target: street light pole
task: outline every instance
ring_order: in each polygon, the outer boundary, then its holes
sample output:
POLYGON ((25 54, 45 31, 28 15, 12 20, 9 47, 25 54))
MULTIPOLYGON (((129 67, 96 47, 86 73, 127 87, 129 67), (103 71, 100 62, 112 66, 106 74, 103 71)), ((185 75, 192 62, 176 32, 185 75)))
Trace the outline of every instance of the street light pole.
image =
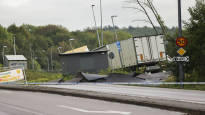
POLYGON ((13 45, 14 51, 14 55, 16 55, 16 51, 15 42, 15 34, 14 36, 14 40, 13 38, 14 42, 14 47, 13 45))
MULTIPOLYGON (((118 16, 114 15, 112 16, 111 16, 113 27, 115 35, 115 40, 120 43, 118 40, 117 32, 116 31, 114 22, 114 18, 118 16)), ((118 49, 119 56, 121 65, 122 69, 123 68, 122 55, 121 50, 118 49)))
POLYGON ((32 51, 32 65, 33 71, 35 69, 34 60, 35 56, 34 58, 35 54, 34 56, 34 51, 32 51))
MULTIPOLYGON (((49 64, 49 56, 46 56, 47 60, 47 71, 51 70, 49 68, 50 65, 49 64)), ((44 53, 47 51, 43 50, 41 51, 44 53)))
POLYGON ((53 55, 52 48, 51 46, 51 58, 50 56, 51 60, 51 69, 53 72, 53 61, 52 63, 53 59, 53 55))
POLYGON ((115 28, 114 19, 112 18, 118 17, 114 15, 112 16, 111 16, 113 27, 115 35, 115 40, 118 41, 118 38, 117 33, 115 28))
POLYGON ((47 67, 47 71, 49 71, 49 58, 47 56, 47 65, 48 63, 47 67))
POLYGON ((99 45, 99 48, 101 46, 99 34, 97 26, 96 21, 94 10, 94 6, 96 5, 92 5, 93 18, 94 19, 95 27, 97 33, 97 37, 99 45))
POLYGON ((7 46, 3 46, 2 59, 3 57, 3 67, 4 65, 4 61, 5 57, 4 59, 5 52, 4 54, 4 48, 7 48, 7 46))
POLYGON ((71 41, 75 40, 72 38, 73 39, 69 39, 69 43, 72 50, 73 53, 73 49, 71 41))
POLYGON ((104 45, 103 42, 103 25, 102 12, 102 1, 100 0, 100 8, 101 20, 101 37, 102 47, 104 45))
MULTIPOLYGON (((182 25, 181 12, 181 0, 178 0, 178 37, 182 37, 182 25)), ((183 82, 184 80, 184 71, 183 62, 179 62, 178 64, 179 68, 179 78, 180 82, 183 82)), ((181 84, 181 87, 183 87, 183 84, 181 84)))

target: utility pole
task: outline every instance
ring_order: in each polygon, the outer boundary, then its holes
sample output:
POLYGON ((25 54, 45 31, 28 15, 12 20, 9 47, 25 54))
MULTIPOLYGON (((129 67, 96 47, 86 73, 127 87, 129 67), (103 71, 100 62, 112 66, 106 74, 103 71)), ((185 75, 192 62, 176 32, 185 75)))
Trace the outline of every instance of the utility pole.
POLYGON ((47 65, 48 63, 47 67, 48 65, 47 71, 49 71, 49 58, 47 56, 47 65))
POLYGON ((34 65, 33 56, 31 44, 30 45, 30 57, 32 65, 32 69, 34 70, 34 65))
POLYGON ((34 71, 35 67, 34 62, 35 56, 34 58, 35 54, 34 56, 34 51, 32 51, 32 67, 34 71))
MULTIPOLYGON (((182 26, 181 11, 181 0, 178 0, 178 37, 182 37, 182 26)), ((184 71, 183 62, 178 62, 179 72, 179 79, 181 83, 184 81, 184 71)), ((183 84, 181 84, 181 88, 183 88, 183 84)))
POLYGON ((53 71, 53 63, 52 62, 53 58, 52 47, 51 48, 51 58, 50 56, 51 60, 51 71, 53 71))
POLYGON ((102 47, 104 45, 103 42, 103 24, 102 11, 102 1, 100 0, 100 8, 101 20, 101 37, 102 47))
POLYGON ((4 65, 4 60, 5 60, 4 56, 5 54, 4 49, 8 47, 7 46, 3 46, 2 59, 3 57, 3 67, 4 65))
POLYGON ((97 37, 99 45, 99 48, 101 46, 99 34, 97 26, 96 21, 94 10, 94 6, 96 5, 92 5, 93 18, 94 19, 95 27, 97 33, 97 37))
POLYGON ((114 15, 112 16, 111 16, 113 27, 115 35, 115 40, 118 41, 118 38, 117 33, 115 28, 114 19, 112 18, 118 17, 114 15))
POLYGON ((16 55, 16 51, 15 42, 15 36, 14 34, 14 39, 13 40, 14 44, 13 49, 14 47, 14 55, 16 55))

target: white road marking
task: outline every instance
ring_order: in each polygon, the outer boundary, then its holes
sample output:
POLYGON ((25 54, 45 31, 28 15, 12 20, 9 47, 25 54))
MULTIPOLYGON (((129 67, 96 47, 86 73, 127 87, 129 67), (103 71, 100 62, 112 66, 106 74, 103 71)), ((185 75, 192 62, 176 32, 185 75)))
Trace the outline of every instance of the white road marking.
POLYGON ((0 105, 6 106, 10 108, 11 108, 24 112, 31 113, 37 115, 42 115, 44 114, 33 111, 23 108, 18 107, 13 105, 11 105, 4 103, 0 103, 0 105))
POLYGON ((77 111, 85 113, 99 113, 103 114, 101 113, 108 114, 117 114, 126 115, 130 115, 131 113, 130 112, 116 111, 109 110, 107 111, 91 111, 83 109, 72 107, 67 106, 63 105, 58 105, 58 107, 64 108, 77 111))

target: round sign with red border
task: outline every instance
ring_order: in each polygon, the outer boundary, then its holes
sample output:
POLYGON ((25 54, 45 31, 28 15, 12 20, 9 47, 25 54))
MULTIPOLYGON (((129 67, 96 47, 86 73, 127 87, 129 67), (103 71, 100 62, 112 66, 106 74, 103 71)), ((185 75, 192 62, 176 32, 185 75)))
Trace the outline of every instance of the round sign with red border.
POLYGON ((185 47, 186 46, 188 42, 186 38, 184 37, 180 37, 176 39, 176 45, 180 47, 185 47))

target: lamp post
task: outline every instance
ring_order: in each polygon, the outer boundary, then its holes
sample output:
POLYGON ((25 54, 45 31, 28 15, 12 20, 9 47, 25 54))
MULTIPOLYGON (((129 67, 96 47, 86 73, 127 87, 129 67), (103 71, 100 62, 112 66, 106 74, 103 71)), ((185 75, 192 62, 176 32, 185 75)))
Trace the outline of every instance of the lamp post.
POLYGON ((100 8, 101 20, 101 37, 102 47, 103 45, 103 25, 102 12, 102 1, 100 0, 100 8))
POLYGON ((97 33, 97 37, 99 45, 99 48, 101 46, 99 34, 97 26, 96 21, 94 10, 94 6, 96 5, 92 5, 93 18, 94 19, 95 27, 97 33))
POLYGON ((13 45, 14 51, 14 55, 16 55, 16 48, 15 44, 16 46, 15 39, 15 34, 13 39, 14 45, 13 43, 14 47, 13 45))
POLYGON ((51 64, 51 69, 53 72, 53 57, 52 46, 51 48, 51 56, 50 54, 51 58, 50 56, 51 64))
POLYGON ((4 59, 5 52, 4 54, 4 49, 8 47, 7 46, 3 46, 2 59, 3 57, 3 67, 4 65, 4 61, 5 57, 4 59))
MULTIPOLYGON (((112 16, 111 16, 113 27, 115 35, 115 40, 117 41, 116 44, 117 45, 120 45, 120 41, 119 43, 117 33, 116 31, 114 22, 114 18, 118 16, 114 15, 112 16)), ((122 55, 121 50, 122 49, 118 49, 118 51, 120 59, 121 67, 123 68, 122 55)), ((120 46, 116 46, 118 47, 120 46)), ((121 46, 119 47, 121 48, 121 46)))
POLYGON ((114 15, 112 16, 111 16, 113 27, 115 35, 115 40, 118 41, 118 38, 117 33, 115 28, 114 19, 114 18, 118 16, 114 15))
POLYGON ((73 49, 71 41, 72 41, 76 40, 72 38, 70 40, 69 38, 69 43, 72 50, 73 53, 73 49))
MULTIPOLYGON (((49 64, 49 57, 47 57, 47 71, 51 70, 49 68, 50 65, 49 64)), ((41 51, 44 53, 47 51, 43 50, 41 51)))

